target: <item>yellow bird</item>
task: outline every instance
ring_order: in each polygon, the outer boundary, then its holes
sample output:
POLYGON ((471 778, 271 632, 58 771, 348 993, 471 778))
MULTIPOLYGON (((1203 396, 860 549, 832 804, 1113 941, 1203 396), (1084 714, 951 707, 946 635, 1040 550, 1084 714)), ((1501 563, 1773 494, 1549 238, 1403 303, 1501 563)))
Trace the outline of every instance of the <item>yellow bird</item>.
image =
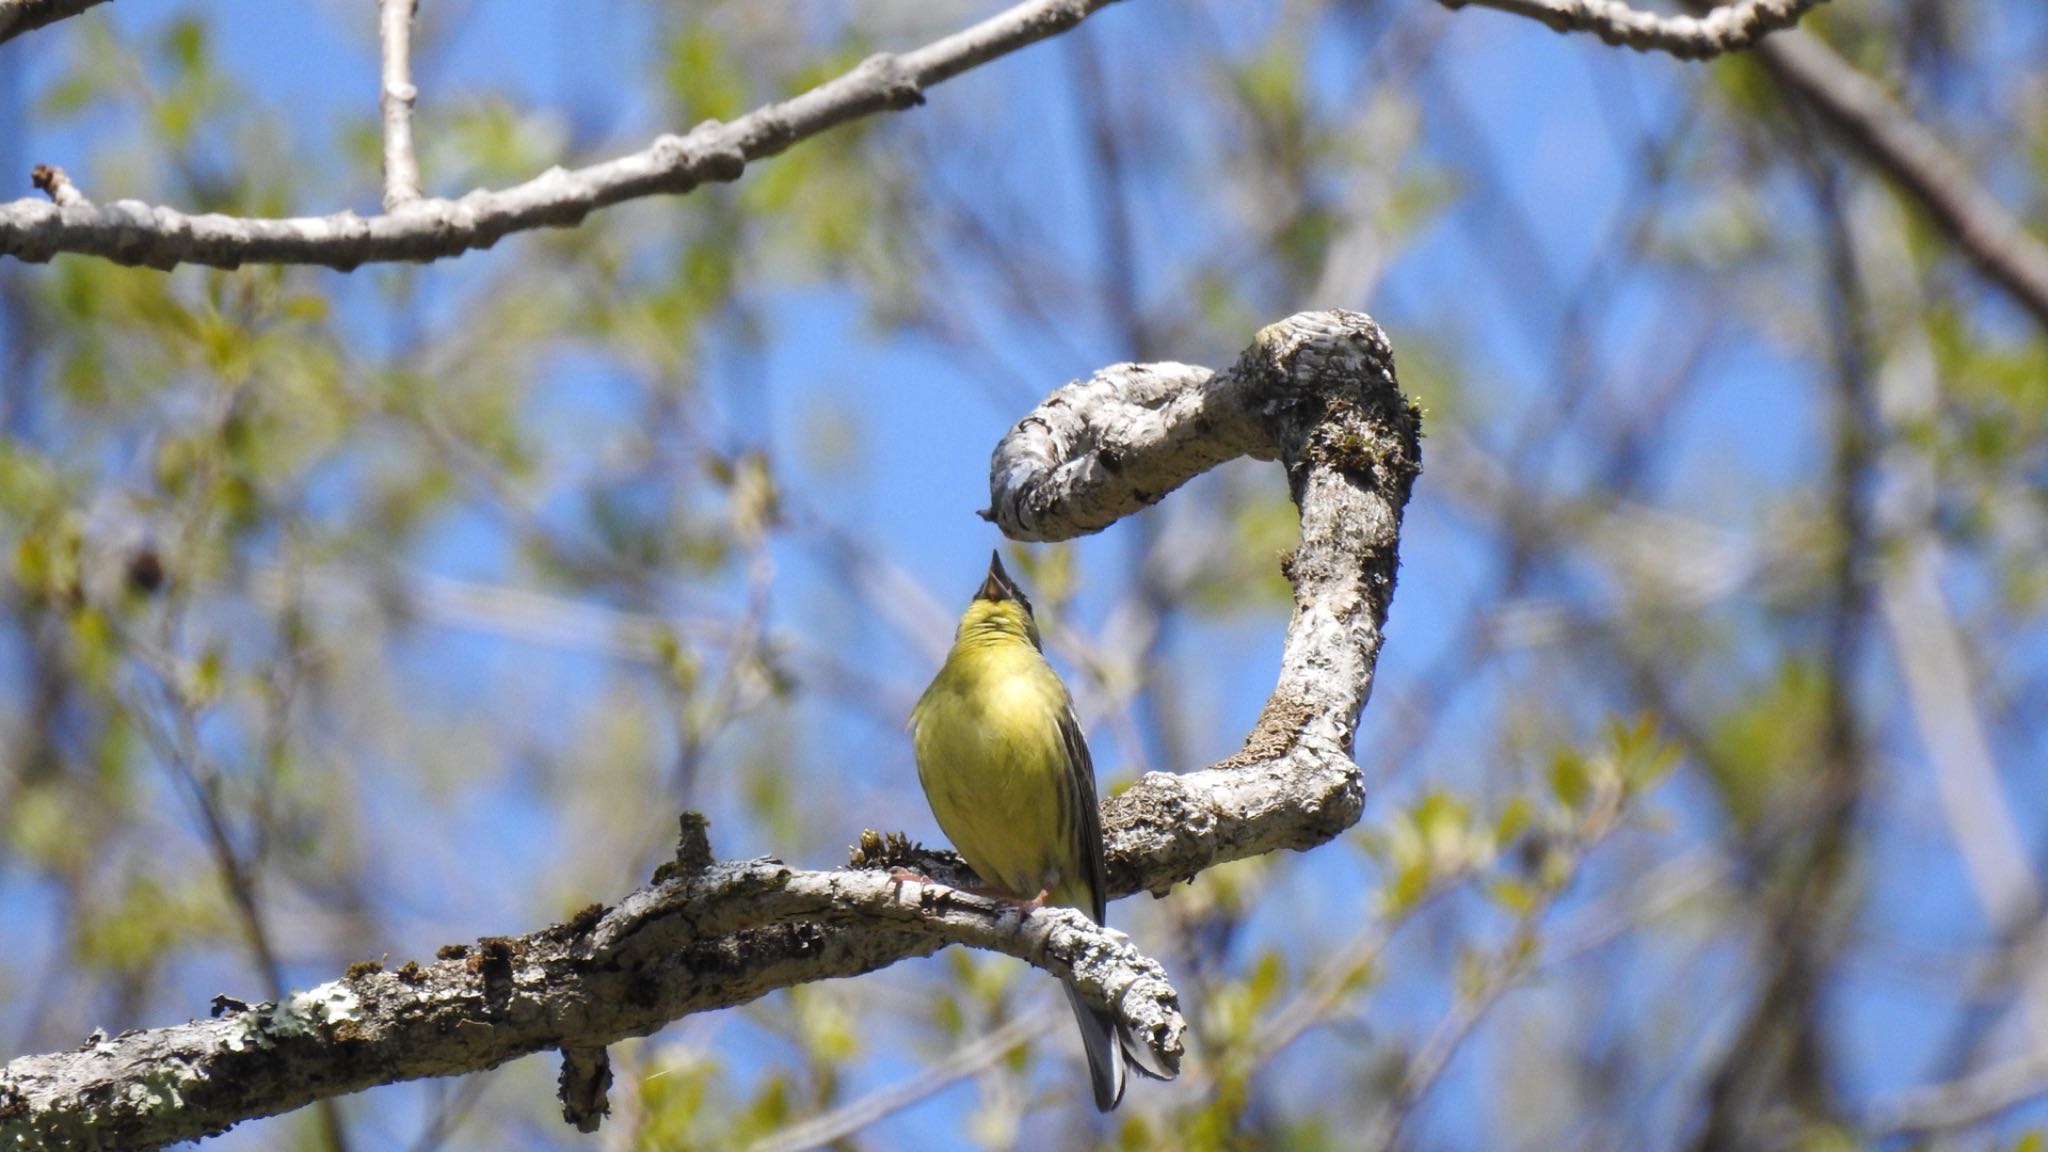
MULTIPOLYGON (((1104 844, 1092 764, 1068 691, 1044 658, 1029 601, 1009 577, 995 554, 986 578, 963 616, 946 661, 911 713, 911 729, 921 782, 939 825, 969 866, 996 893, 1033 909, 1045 903, 1075 908, 1106 924, 1104 844)), ((1083 1037, 1097 1109, 1107 1112, 1120 1102, 1127 1059, 1146 1076, 1168 1078, 1152 1065, 1150 1051, 1119 1027, 1113 1014, 1090 1007, 1070 985, 1066 990, 1083 1037)))

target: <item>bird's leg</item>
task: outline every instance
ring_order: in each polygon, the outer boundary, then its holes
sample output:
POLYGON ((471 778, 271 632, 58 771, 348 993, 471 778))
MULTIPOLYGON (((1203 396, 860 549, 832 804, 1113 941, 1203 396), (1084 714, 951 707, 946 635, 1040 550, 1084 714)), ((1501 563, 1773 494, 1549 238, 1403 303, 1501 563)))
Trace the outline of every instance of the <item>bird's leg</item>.
POLYGON ((981 896, 1000 901, 1018 909, 1021 916, 1025 916, 1045 906, 1051 895, 1050 887, 1040 889, 1036 895, 1027 899, 1018 897, 1006 892, 990 888, 969 888, 965 890, 981 896))
MULTIPOLYGON (((1007 904, 1018 909, 1021 915, 1027 915, 1045 906, 1051 896, 1051 887, 1042 887, 1034 896, 1027 898, 1019 897, 1007 891, 987 886, 961 886, 959 890, 1007 904)), ((940 882, 914 870, 899 865, 890 867, 889 874, 891 882, 899 887, 907 882, 940 887, 940 882)))

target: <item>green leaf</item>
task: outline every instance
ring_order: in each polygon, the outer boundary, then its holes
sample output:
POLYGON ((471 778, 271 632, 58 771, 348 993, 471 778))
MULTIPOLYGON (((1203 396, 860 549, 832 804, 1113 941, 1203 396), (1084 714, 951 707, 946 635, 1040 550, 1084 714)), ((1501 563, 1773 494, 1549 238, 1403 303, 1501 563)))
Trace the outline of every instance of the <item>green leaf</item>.
POLYGON ((1552 795, 1566 809, 1577 810, 1583 807, 1592 791, 1592 770, 1586 759, 1574 749, 1561 749, 1553 756, 1549 771, 1549 779, 1552 795))

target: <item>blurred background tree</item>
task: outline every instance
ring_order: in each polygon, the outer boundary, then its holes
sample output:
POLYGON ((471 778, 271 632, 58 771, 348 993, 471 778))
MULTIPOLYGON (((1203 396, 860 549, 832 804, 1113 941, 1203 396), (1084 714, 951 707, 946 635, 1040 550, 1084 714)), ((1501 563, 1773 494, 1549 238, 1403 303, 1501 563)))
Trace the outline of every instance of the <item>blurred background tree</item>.
MULTIPOLYGON (((1117 4, 1074 32, 953 81, 914 112, 845 126, 688 198, 644 200, 430 267, 152 272, 84 258, 0 266, 0 918, 0 1053, 68 1049, 86 1033, 183 1021, 218 991, 266 996, 482 934, 525 931, 627 890, 670 850, 678 810, 709 812, 718 852, 832 867, 864 826, 936 840, 902 728, 996 537, 976 516, 994 441, 1052 387, 1120 359, 1225 364, 1260 325, 1303 308, 1362 308, 1387 327, 1429 436, 1380 683, 1357 740, 1371 795, 1359 830, 1318 852, 1242 862, 1111 914, 1174 973, 1194 1027, 1187 1072, 1096 1119, 1053 983, 1008 960, 955 950, 862 979, 798 988, 615 1048, 614 1116, 594 1139, 559 1123, 550 1061, 373 1092, 236 1130, 222 1148, 865 1147, 1422 1148, 2040 1147, 2048 1083, 2043 773, 2048 758, 2048 354, 2038 310, 1965 254, 1937 208, 1842 133, 1779 63, 1642 56, 1501 14, 1398 0, 1117 4)), ((375 26, 366 6, 127 2, 0 44, 0 174, 59 162, 89 194, 251 216, 375 209, 375 26)), ((421 163, 430 194, 498 186, 747 109, 985 14, 986 4, 428 2, 416 31, 421 163)), ((1277 661, 1293 513, 1271 468, 1236 465, 1082 544, 1011 550, 1087 721, 1105 788, 1227 756, 1252 723, 1277 661)), ((2028 0, 1860 0, 1821 7, 1797 34, 1897 100, 2040 245, 2048 194, 2048 12, 2028 0)))

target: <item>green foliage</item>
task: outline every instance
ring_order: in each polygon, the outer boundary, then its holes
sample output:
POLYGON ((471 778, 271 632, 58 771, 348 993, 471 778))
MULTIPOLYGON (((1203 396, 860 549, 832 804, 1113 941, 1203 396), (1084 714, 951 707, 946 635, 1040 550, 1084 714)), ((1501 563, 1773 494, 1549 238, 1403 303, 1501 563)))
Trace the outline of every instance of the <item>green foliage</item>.
POLYGON ((731 53, 733 44, 709 22, 694 20, 682 24, 669 42, 664 80, 668 94, 677 109, 677 122, 692 123, 707 119, 730 121, 749 107, 747 76, 731 53))
POLYGON ((1756 684, 1730 704, 1715 732, 1705 765, 1726 813, 1740 827, 1752 829, 1779 809, 1786 799, 1808 786, 1817 767, 1819 723, 1826 683, 1812 663, 1794 658, 1778 668, 1775 677, 1756 684))
POLYGON ((652 1148, 696 1149, 709 1147, 716 1128, 708 1122, 723 1118, 725 1094, 720 1062, 705 1054, 684 1051, 668 1053, 666 1064, 638 1081, 635 1095, 645 1115, 635 1133, 637 1145, 652 1148))
POLYGON ((184 947, 222 932, 229 922, 211 884, 159 873, 139 865, 118 878, 118 888, 91 906, 91 910, 75 924, 74 954, 80 963, 118 975, 149 973, 184 947))

